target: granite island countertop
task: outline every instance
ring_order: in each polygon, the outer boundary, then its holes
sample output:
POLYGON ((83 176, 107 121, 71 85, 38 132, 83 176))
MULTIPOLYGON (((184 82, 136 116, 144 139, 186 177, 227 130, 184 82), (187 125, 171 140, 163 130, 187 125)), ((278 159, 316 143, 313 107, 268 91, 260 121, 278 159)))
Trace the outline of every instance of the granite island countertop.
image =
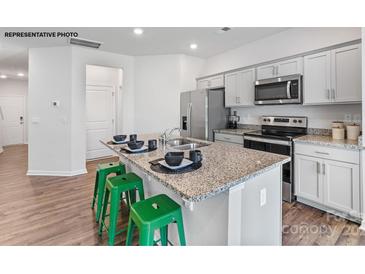
MULTIPOLYGON (((239 147, 233 144, 219 143, 213 143, 207 142, 211 145, 199 148, 203 155, 202 167, 192 172, 181 174, 163 174, 151 170, 149 161, 164 157, 166 150, 161 146, 156 150, 151 152, 135 154, 130 154, 120 151, 120 148, 127 145, 115 145, 101 141, 105 145, 116 152, 122 158, 128 161, 179 195, 185 200, 192 202, 198 202, 214 196, 226 191, 230 188, 246 181, 265 172, 290 161, 290 157, 276 154, 239 147)), ((138 139, 145 140, 146 144, 148 139, 156 138, 156 136, 146 135, 140 135, 138 139)), ((189 151, 185 151, 185 157, 188 157, 189 151)), ((204 141, 197 140, 199 143, 204 141)))
POLYGON ((330 136, 324 135, 306 135, 294 139, 294 143, 311 144, 325 146, 334 147, 353 150, 357 150, 362 149, 361 141, 357 140, 347 140, 349 139, 339 140, 333 139, 331 135, 330 136))

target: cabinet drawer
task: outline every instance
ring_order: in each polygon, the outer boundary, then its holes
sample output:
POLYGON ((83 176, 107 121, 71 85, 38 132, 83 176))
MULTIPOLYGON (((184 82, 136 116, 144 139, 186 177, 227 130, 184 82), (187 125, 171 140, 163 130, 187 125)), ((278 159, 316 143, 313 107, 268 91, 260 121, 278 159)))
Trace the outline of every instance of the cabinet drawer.
POLYGON ((215 139, 216 141, 220 141, 234 143, 243 145, 243 135, 235 135, 219 133, 215 133, 215 139))
POLYGON ((294 148, 295 154, 299 154, 311 156, 319 158, 321 158, 346 162, 352 163, 359 164, 359 158, 360 156, 358 151, 355 151, 337 148, 318 146, 319 145, 299 144, 295 143, 295 147, 294 148))

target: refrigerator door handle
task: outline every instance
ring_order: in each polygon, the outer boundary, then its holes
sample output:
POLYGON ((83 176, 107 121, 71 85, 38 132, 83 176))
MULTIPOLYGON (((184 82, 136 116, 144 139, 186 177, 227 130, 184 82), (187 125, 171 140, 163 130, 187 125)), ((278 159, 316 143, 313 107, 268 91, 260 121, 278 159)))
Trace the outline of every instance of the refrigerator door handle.
POLYGON ((187 113, 187 117, 188 115, 187 120, 188 132, 188 136, 191 137, 191 115, 192 107, 192 103, 190 103, 188 104, 187 113))

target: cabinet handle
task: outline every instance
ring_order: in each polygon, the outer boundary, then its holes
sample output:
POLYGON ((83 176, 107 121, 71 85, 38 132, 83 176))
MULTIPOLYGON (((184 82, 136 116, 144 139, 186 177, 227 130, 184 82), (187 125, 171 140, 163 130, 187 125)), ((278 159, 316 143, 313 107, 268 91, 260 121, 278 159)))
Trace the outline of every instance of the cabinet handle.
POLYGON ((327 99, 330 99, 330 89, 326 89, 327 93, 327 99))
POLYGON ((314 152, 318 154, 328 155, 330 154, 326 152, 316 151, 314 152))
POLYGON ((335 100, 336 98, 336 96, 335 89, 332 89, 332 99, 335 100))
POLYGON ((279 68, 280 67, 276 66, 276 77, 279 73, 279 68))
POLYGON ((322 167, 322 172, 324 176, 325 174, 325 164, 323 162, 322 167))
POLYGON ((320 174, 321 173, 320 168, 320 163, 319 162, 315 163, 317 164, 317 174, 320 174))

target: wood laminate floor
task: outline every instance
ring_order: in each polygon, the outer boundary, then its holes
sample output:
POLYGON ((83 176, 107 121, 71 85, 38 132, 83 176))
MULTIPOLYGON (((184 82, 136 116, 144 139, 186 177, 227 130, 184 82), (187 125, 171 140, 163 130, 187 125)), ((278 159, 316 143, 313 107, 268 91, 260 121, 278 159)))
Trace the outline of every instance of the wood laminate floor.
MULTIPOLYGON (((72 177, 26 176, 27 166, 27 145, 22 145, 6 147, 4 152, 0 156, 0 245, 107 245, 107 238, 104 231, 104 237, 100 238, 97 233, 98 226, 95 221, 94 212, 90 207, 94 184, 96 165, 100 162, 107 162, 118 158, 113 158, 89 162, 87 166, 88 174, 72 177)), ((359 225, 353 223, 299 203, 283 203, 283 245, 365 245, 365 233, 358 229, 359 225)), ((116 244, 124 244, 125 232, 116 238, 116 244)), ((124 208, 121 213, 122 219, 120 225, 126 225, 126 212, 124 208)))

